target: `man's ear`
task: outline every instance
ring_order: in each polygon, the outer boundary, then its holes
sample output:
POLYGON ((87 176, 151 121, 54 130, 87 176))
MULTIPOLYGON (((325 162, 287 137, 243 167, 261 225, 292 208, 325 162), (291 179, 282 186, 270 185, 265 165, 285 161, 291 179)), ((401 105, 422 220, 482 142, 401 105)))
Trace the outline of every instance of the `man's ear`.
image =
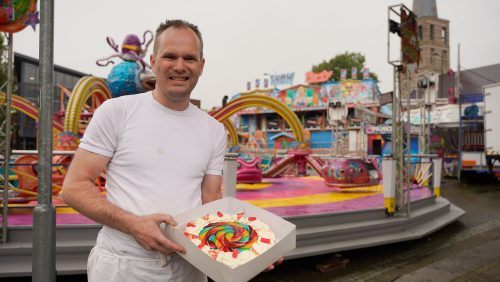
POLYGON ((150 64, 152 69, 154 69, 155 60, 155 56, 154 54, 150 54, 150 64))
POLYGON ((201 62, 201 68, 200 77, 203 73, 205 62, 205 58, 203 58, 201 62))

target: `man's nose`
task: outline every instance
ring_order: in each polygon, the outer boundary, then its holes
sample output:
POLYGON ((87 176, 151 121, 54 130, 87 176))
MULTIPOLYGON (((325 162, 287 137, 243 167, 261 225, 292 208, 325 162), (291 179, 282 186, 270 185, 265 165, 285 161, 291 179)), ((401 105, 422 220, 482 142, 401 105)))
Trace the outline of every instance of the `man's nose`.
POLYGON ((177 71, 181 71, 185 70, 185 66, 186 62, 182 59, 177 59, 174 63, 174 70, 177 71))

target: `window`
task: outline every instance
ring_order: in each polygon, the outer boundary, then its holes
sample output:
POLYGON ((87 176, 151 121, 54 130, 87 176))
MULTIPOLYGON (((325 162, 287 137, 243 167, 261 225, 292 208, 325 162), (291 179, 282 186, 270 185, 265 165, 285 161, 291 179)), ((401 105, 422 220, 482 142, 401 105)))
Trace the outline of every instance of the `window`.
POLYGON ((59 84, 64 86, 64 74, 60 72, 56 71, 54 72, 55 80, 55 84, 59 84))
POLYGON ((423 29, 422 25, 419 25, 418 28, 418 36, 419 40, 423 40, 423 29))
POLYGON ((430 26, 430 30, 429 37, 430 35, 430 40, 434 40, 434 25, 431 24, 430 26))
POLYGON ((21 86, 21 96, 23 97, 32 103, 36 105, 38 105, 39 92, 38 89, 38 84, 32 83, 23 83, 21 86))
POLYGON ((22 70, 23 70, 22 79, 21 81, 23 82, 34 83, 38 83, 38 69, 35 65, 27 63, 23 63, 22 70))
POLYGON ((443 43, 447 43, 447 34, 446 27, 443 27, 441 33, 441 40, 443 43))
POLYGON ((434 57, 436 54, 438 55, 436 52, 435 54, 435 49, 433 48, 431 48, 431 52, 429 53, 431 53, 430 60, 431 65, 434 61, 434 57))

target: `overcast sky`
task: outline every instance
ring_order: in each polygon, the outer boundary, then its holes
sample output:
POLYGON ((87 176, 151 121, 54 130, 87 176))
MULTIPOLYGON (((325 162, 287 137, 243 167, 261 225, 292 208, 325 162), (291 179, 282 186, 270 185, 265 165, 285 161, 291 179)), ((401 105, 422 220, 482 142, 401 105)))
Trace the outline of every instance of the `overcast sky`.
MULTIPOLYGON (((66 0, 55 0, 54 64, 99 76, 106 77, 112 67, 99 67, 94 63, 98 59, 114 53, 106 42, 106 37, 111 36, 118 45, 129 33, 140 35, 147 30, 154 31, 162 20, 176 18, 185 19, 198 25, 204 37, 206 63, 204 72, 192 97, 202 101, 202 109, 220 105, 223 95, 231 96, 246 89, 246 82, 265 78, 264 73, 295 73, 294 84, 305 83, 305 74, 312 66, 346 51, 362 53, 366 58, 366 66, 378 75, 380 82, 379 87, 382 92, 392 91, 392 69, 387 62, 387 10, 389 5, 404 4, 411 9, 413 0, 394 1, 390 0, 352 0, 348 1, 332 0, 287 1, 283 0, 185 0, 181 1, 161 0, 88 0, 84 1, 66 0)), ((461 45, 461 63, 466 69, 500 63, 500 35, 499 31, 500 0, 437 0, 438 16, 450 21, 451 68, 457 68, 457 43, 461 45)), ((14 51, 37 58, 39 54, 39 25, 36 32, 29 27, 14 35, 14 51)))

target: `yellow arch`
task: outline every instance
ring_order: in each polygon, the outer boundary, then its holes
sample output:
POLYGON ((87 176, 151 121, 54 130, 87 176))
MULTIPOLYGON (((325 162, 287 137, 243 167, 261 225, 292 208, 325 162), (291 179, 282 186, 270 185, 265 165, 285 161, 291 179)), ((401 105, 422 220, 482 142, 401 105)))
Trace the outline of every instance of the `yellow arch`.
POLYGON ((79 80, 74 89, 71 95, 66 108, 66 113, 64 121, 64 131, 73 133, 78 134, 78 126, 80 119, 81 113, 83 109, 85 103, 91 96, 96 95, 100 103, 104 102, 107 99, 111 98, 111 93, 108 87, 103 79, 97 77, 89 76, 85 76, 79 80))
POLYGON ((267 108, 273 110, 287 122, 293 132, 295 137, 298 142, 305 142, 303 128, 296 114, 285 105, 277 100, 269 97, 257 94, 250 94, 248 95, 242 96, 230 102, 224 107, 215 112, 211 113, 213 117, 224 124, 229 132, 233 145, 237 145, 237 135, 232 136, 231 132, 235 130, 230 122, 226 122, 227 118, 242 109, 255 106, 267 108))
POLYGON ((238 144, 238 137, 237 132, 233 125, 232 124, 229 119, 224 119, 224 120, 220 122, 224 125, 229 134, 232 146, 237 146, 238 144))

